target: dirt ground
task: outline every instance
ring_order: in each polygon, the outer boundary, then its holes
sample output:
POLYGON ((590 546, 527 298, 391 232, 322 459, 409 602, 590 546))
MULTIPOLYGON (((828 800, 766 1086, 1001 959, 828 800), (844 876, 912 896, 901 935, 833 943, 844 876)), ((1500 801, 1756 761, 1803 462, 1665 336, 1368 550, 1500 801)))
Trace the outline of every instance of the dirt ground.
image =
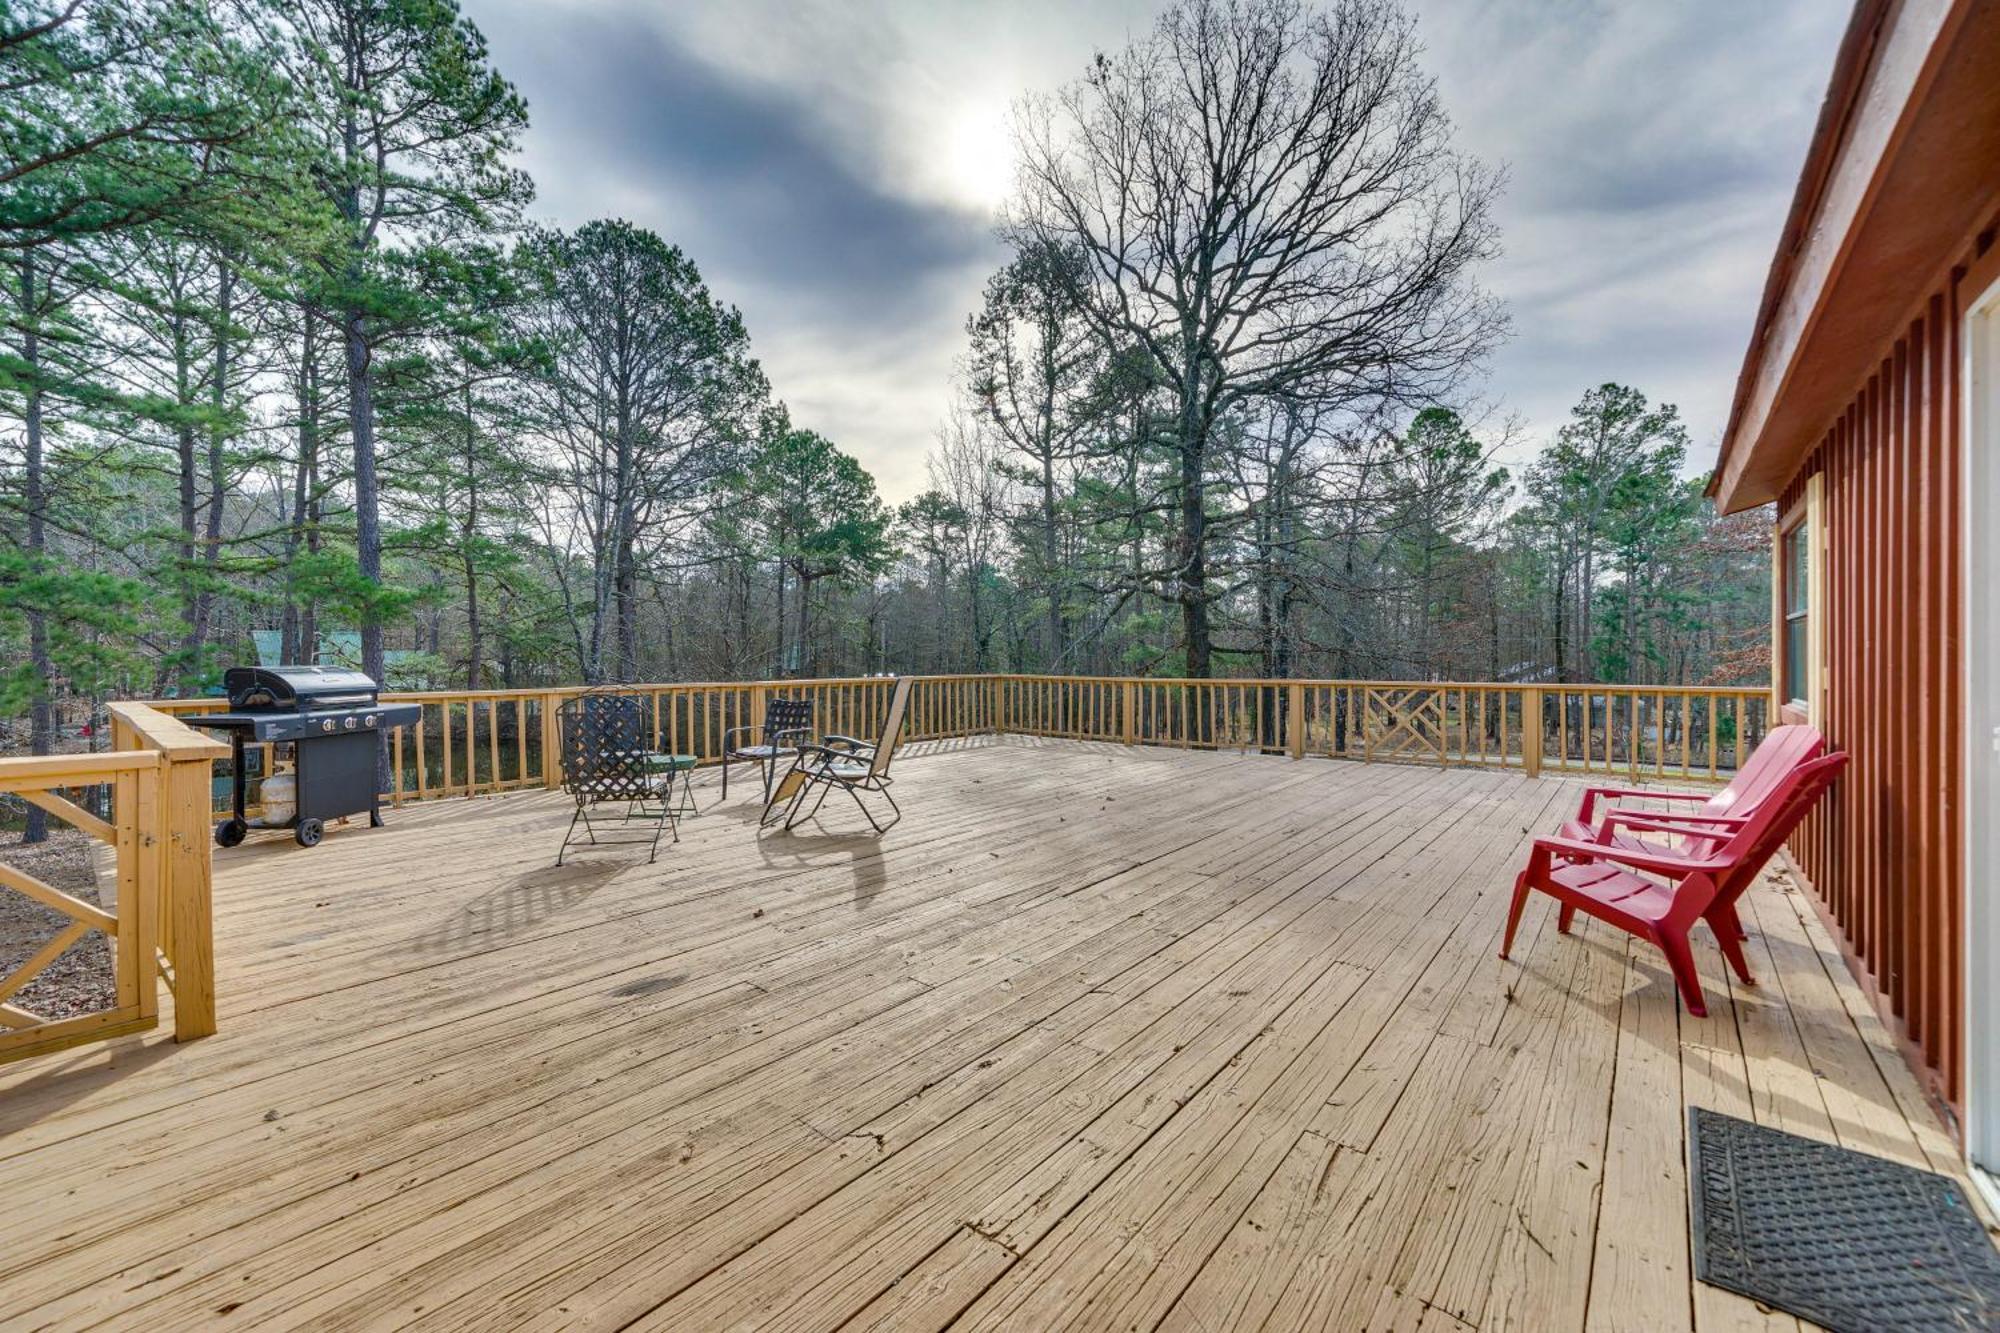
MULTIPOLYGON (((71 1017, 114 1007, 116 995, 111 943, 101 931, 90 931, 7 1001, 48 1020, 71 1017)), ((21 846, 15 833, 0 835, 0 861, 91 904, 100 903, 92 866, 89 836, 52 823, 48 842, 33 846, 21 846)), ((69 924, 71 918, 0 885, 0 980, 8 975, 69 924)))

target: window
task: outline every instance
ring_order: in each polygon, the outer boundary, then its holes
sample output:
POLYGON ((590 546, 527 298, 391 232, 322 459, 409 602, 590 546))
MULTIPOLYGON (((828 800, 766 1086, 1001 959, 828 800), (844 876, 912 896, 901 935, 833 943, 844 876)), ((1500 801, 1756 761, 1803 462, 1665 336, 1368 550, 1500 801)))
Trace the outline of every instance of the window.
POLYGON ((1782 600, 1782 680, 1786 700, 1805 707, 1810 697, 1809 680, 1810 659, 1809 536, 1811 524, 1803 521, 1795 524, 1783 533, 1781 554, 1782 600))

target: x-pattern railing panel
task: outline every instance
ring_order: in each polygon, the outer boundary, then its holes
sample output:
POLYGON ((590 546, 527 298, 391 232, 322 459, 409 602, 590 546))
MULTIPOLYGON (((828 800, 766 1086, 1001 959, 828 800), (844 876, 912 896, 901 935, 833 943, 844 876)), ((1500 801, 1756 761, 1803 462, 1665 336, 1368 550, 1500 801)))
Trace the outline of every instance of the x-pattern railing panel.
MULTIPOLYGON (((122 912, 108 911, 18 867, 0 862, 0 889, 18 893, 67 920, 40 947, 0 978, 0 1028, 6 1035, 0 1042, 0 1059, 31 1052, 44 1042, 62 1043, 71 1023, 49 1017, 21 1003, 16 999, 61 957, 95 931, 104 933, 110 943, 119 1004, 89 1019, 106 1025, 146 1019, 138 998, 147 960, 133 926, 134 918, 120 919, 137 908, 133 902, 122 912)), ((118 818, 131 818, 131 811, 114 811, 110 821, 87 810, 57 785, 41 788, 16 785, 13 794, 75 826, 81 832, 119 848, 118 818)), ((109 776, 114 792, 123 792, 129 802, 138 782, 156 780, 156 771, 141 774, 109 776)))
POLYGON ((1369 688, 1364 697, 1364 717, 1369 755, 1379 758, 1400 758, 1421 757, 1446 762, 1446 729, 1443 692, 1434 688, 1369 688))

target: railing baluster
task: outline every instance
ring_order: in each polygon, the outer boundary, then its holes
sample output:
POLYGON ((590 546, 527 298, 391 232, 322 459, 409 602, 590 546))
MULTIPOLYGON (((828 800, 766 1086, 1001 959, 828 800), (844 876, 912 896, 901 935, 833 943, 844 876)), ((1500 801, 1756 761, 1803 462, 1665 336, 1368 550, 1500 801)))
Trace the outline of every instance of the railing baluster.
POLYGON ((1683 776, 1689 776, 1692 770, 1691 755, 1691 738, 1692 734, 1693 706, 1691 694, 1683 693, 1681 697, 1681 767, 1683 776))
POLYGON ((449 795, 453 787, 453 742, 451 701, 447 698, 439 700, 440 726, 441 780, 440 795, 449 795))
POLYGON ((528 780, 528 762, 526 697, 518 694, 515 698, 516 738, 516 754, 517 762, 516 781, 517 785, 525 785, 528 780))

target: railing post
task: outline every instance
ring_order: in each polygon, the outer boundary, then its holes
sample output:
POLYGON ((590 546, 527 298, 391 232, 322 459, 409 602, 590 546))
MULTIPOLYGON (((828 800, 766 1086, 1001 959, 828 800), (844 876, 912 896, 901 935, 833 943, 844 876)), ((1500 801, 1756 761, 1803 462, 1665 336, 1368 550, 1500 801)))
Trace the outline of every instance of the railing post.
POLYGON ((1136 685, 1130 681, 1122 682, 1120 695, 1121 733, 1122 743, 1127 746, 1134 745, 1136 737, 1136 685))
POLYGON ((1528 777, 1537 778, 1541 776, 1543 761, 1543 740, 1542 691, 1537 687, 1525 687, 1522 692, 1522 742, 1524 769, 1528 777))
MULTIPOLYGON (((156 951, 161 947, 162 909, 166 903, 165 856, 158 847, 157 830, 166 766, 164 760, 153 770, 122 775, 115 781, 113 798, 119 949, 132 948, 132 960, 119 957, 116 970, 119 1007, 136 1003, 140 1017, 155 1023, 157 1019, 160 987, 156 951)), ((115 708, 111 717, 113 751, 145 749, 130 722, 115 708)), ((204 809, 204 830, 208 812, 204 809)))
POLYGON ((559 716, 560 692, 551 690, 541 693, 541 752, 542 782, 546 790, 557 790, 561 785, 559 716))
POLYGON ((1285 723, 1286 748, 1293 759, 1298 760, 1304 758, 1306 737, 1305 708, 1305 686, 1296 682, 1287 686, 1287 703, 1285 723))
POLYGON ((164 817, 161 844, 169 957, 173 965, 174 1023, 177 1042, 212 1035, 216 1031, 211 848, 212 756, 205 752, 191 758, 179 758, 170 750, 163 757, 164 817))
POLYGON ((216 1031, 211 860, 212 765, 230 754, 229 746, 141 705, 112 704, 114 741, 122 747, 156 752, 156 762, 134 773, 135 781, 119 783, 115 838, 119 853, 119 917, 134 912, 133 929, 120 928, 120 943, 134 945, 130 964, 141 1019, 156 1014, 157 953, 164 953, 171 968, 176 1040, 190 1040, 216 1031))

